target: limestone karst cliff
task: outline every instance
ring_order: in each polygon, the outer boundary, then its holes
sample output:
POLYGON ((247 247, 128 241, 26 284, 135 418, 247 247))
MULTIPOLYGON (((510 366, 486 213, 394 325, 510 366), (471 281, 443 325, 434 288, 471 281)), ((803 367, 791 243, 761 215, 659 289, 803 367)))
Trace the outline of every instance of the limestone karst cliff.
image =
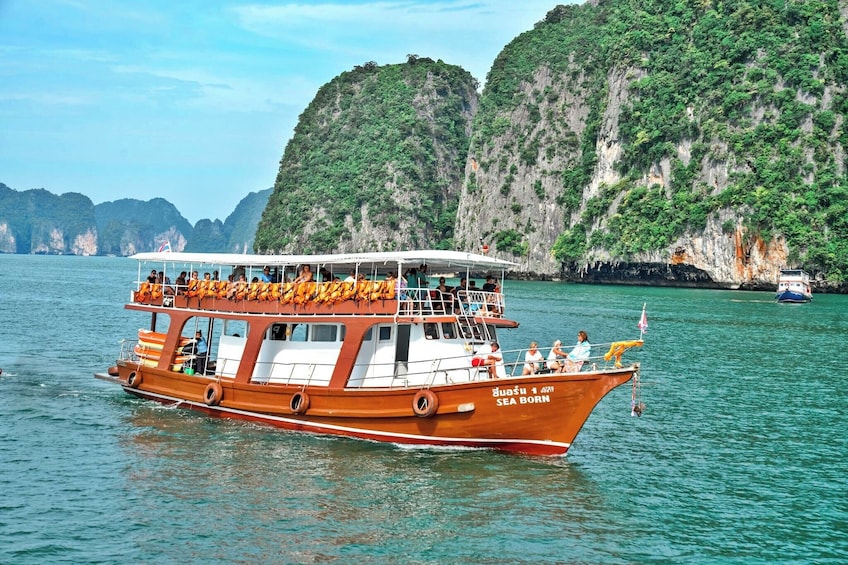
POLYGON ((565 276, 615 264, 686 265, 724 286, 736 288, 773 284, 782 265, 802 265, 834 283, 848 278, 848 182, 845 175, 845 86, 848 76, 847 7, 835 1, 792 3, 735 2, 731 3, 631 2, 612 0, 555 8, 541 22, 506 46, 493 64, 476 115, 457 218, 456 247, 477 248, 483 240, 497 256, 518 261, 523 271, 554 277, 565 264, 565 276))
POLYGON ((312 252, 386 250, 415 247, 452 248, 455 217, 472 116, 477 104, 476 82, 467 71, 442 62, 410 55, 406 64, 379 66, 372 62, 340 75, 322 87, 302 115, 282 158, 274 190, 257 231, 255 247, 258 252, 312 252))
POLYGON ((803 266, 834 286, 848 279, 848 186, 845 169, 848 57, 846 7, 835 0, 795 3, 742 1, 733 3, 608 0, 553 8, 539 23, 506 46, 493 63, 479 99, 466 72, 411 55, 408 64, 381 67, 370 62, 327 83, 306 110, 284 154, 274 190, 257 233, 256 251, 337 251, 429 247, 483 250, 518 263, 521 276, 583 280, 594 269, 615 272, 615 265, 665 265, 726 288, 752 288, 774 284, 780 266, 803 266))

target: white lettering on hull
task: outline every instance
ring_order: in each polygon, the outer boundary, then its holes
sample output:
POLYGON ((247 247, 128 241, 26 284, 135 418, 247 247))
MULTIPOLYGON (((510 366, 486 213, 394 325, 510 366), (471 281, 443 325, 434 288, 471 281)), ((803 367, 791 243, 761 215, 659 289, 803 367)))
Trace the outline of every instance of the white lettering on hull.
MULTIPOLYGON (((538 394, 536 386, 529 389, 522 387, 516 386, 511 388, 504 388, 496 387, 492 389, 492 394, 496 401, 496 406, 501 407, 522 404, 531 404, 550 403, 551 399, 549 394, 538 394)), ((541 393, 550 393, 554 392, 554 386, 546 386, 541 389, 541 393)))

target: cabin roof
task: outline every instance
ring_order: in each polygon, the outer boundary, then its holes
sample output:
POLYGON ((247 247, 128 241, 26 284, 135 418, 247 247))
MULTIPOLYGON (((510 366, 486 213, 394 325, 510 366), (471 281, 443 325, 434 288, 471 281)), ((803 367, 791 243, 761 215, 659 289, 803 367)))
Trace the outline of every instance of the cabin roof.
POLYGON ((422 264, 426 264, 431 272, 440 269, 462 269, 509 270, 518 264, 485 255, 449 250, 412 250, 410 251, 353 253, 306 255, 269 255, 209 253, 148 252, 135 254, 130 258, 146 262, 183 263, 206 265, 244 266, 248 267, 314 265, 321 267, 332 265, 335 270, 352 269, 363 266, 392 269, 399 267, 417 267, 422 264))

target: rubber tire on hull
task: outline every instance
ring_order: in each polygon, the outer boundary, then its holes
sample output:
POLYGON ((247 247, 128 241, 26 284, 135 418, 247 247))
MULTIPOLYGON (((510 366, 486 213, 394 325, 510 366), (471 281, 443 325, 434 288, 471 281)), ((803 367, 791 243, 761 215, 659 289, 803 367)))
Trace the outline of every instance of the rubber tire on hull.
POLYGON ((305 413, 309 407, 310 401, 308 394, 302 390, 298 392, 294 393, 290 401, 290 408, 293 414, 299 415, 305 413))
POLYGON ((135 389, 138 388, 142 381, 142 377, 140 373, 134 371, 129 374, 127 381, 127 385, 131 388, 135 389))
POLYGON ((204 402, 209 406, 217 406, 221 401, 223 397, 223 391, 221 385, 217 382, 208 384, 204 392, 204 402))
POLYGON ((434 392, 430 390, 425 389, 417 392, 414 397, 412 403, 414 413, 420 417, 430 417, 437 413, 439 403, 438 398, 434 392))

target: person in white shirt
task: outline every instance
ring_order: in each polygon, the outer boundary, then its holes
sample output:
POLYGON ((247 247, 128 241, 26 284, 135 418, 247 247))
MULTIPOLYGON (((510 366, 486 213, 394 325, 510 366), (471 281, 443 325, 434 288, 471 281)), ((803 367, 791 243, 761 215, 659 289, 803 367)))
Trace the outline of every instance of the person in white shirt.
POLYGON ((489 374, 489 378, 504 378, 507 376, 498 342, 491 342, 491 344, 485 344, 477 351, 476 356, 482 360, 482 364, 487 367, 489 374))
POLYGON ((538 350, 536 342, 531 342, 528 350, 525 354, 525 362, 522 374, 525 375, 529 375, 537 373, 542 367, 542 362, 544 359, 543 355, 538 350))

